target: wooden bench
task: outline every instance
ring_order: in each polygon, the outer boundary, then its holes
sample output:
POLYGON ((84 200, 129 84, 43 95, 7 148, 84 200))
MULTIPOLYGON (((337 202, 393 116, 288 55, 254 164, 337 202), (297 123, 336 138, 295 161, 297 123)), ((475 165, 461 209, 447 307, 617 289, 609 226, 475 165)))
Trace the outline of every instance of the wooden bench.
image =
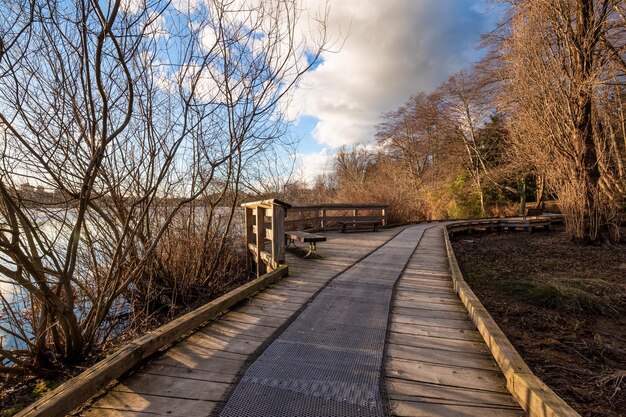
POLYGON ((316 258, 320 256, 317 254, 316 243, 318 242, 322 242, 327 240, 325 236, 315 234, 307 232, 301 231, 286 231, 285 234, 286 247, 292 244, 295 246, 296 241, 305 243, 309 243, 309 249, 308 253, 303 258, 316 258))
POLYGON ((377 220, 373 221, 367 220, 355 220, 351 221, 341 222, 338 223, 342 226, 341 233, 346 233, 347 231, 347 227, 351 225, 352 227, 353 225, 353 230, 356 230, 357 226, 363 226, 372 227, 374 232, 375 231, 376 231, 378 226, 382 225, 382 222, 377 220))
POLYGON ((550 230, 551 224, 550 219, 545 218, 538 218, 536 219, 514 219, 502 221, 500 225, 500 229, 503 230, 514 231, 518 229, 522 229, 531 234, 535 229, 540 228, 546 230, 550 230))
POLYGON ((528 208, 527 211, 526 216, 538 216, 543 214, 543 209, 541 208, 528 208))

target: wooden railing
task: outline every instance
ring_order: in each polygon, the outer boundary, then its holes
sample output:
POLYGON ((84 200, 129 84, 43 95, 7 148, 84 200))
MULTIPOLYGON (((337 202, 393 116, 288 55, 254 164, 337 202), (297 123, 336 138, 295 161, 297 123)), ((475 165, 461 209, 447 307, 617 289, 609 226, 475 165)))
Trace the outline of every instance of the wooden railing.
POLYGON ((387 226, 387 205, 363 204, 323 204, 319 205, 310 205, 294 206, 288 209, 285 224, 286 230, 300 230, 315 231, 341 229, 339 222, 366 221, 380 221, 383 226, 387 226))
POLYGON ((241 204, 245 212, 245 221, 246 241, 249 259, 252 262, 256 265, 257 278, 268 272, 278 269, 285 262, 285 211, 291 207, 290 205, 275 199, 272 199, 241 204))

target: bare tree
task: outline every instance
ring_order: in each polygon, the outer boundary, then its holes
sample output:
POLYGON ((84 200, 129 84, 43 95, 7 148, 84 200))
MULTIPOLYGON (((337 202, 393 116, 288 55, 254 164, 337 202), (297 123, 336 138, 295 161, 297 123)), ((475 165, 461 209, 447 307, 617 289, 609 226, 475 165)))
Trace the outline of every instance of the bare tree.
MULTIPOLYGON (((4 372, 13 372, 16 367, 37 369, 80 360, 91 347, 100 344, 118 330, 116 317, 133 310, 132 300, 139 295, 152 297, 151 288, 178 279, 171 267, 172 248, 191 237, 198 237, 200 250, 186 260, 184 273, 207 285, 215 279, 221 257, 230 241, 241 177, 249 158, 271 145, 284 132, 279 104, 313 63, 306 55, 318 56, 325 43, 324 15, 313 21, 321 37, 313 43, 299 35, 298 26, 302 11, 294 0, 262 0, 238 7, 236 2, 213 0, 181 13, 168 1, 141 2, 84 0, 73 2, 35 2, 20 6, 33 12, 25 31, 16 36, 10 19, 0 27, 4 47, 0 59, 0 120, 3 158, 0 167, 0 274, 19 293, 17 298, 1 297, 8 316, 1 319, 0 328, 19 349, 0 349, 4 372), (42 189, 30 193, 29 182, 42 189)), ((2 15, 16 16, 13 3, 2 3, 2 15)))
POLYGON ((623 207, 626 181, 623 169, 625 157, 622 111, 626 47, 624 3, 618 0, 531 0, 511 3, 511 20, 503 45, 503 54, 510 77, 505 98, 509 105, 511 129, 518 158, 529 160, 541 172, 545 172, 548 185, 557 193, 562 211, 566 216, 567 230, 576 241, 594 242, 603 236, 615 240, 619 238, 620 211, 623 207))
POLYGON ((497 141, 492 143, 480 140, 479 131, 489 120, 490 116, 494 113, 494 102, 492 98, 491 85, 482 78, 476 72, 462 70, 449 78, 440 88, 443 106, 447 113, 447 118, 453 129, 453 133, 457 141, 462 144, 465 151, 462 158, 465 169, 470 176, 476 192, 479 196, 481 215, 486 214, 485 189, 490 180, 488 175, 489 171, 489 159, 491 155, 497 148, 497 141))

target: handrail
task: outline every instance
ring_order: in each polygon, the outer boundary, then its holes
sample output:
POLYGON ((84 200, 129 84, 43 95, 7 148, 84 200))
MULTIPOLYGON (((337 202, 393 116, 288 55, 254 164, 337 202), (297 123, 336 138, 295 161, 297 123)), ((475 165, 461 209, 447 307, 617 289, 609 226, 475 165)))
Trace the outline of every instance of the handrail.
POLYGON ((388 225, 387 213, 388 205, 376 204, 352 204, 335 203, 331 204, 327 204, 305 205, 293 206, 287 210, 287 218, 285 221, 285 227, 289 230, 332 230, 341 228, 338 222, 371 221, 380 221, 383 227, 388 225))
POLYGON ((279 200, 275 199, 265 200, 241 204, 245 211, 245 222, 246 242, 247 252, 250 263, 255 263, 257 278, 268 272, 278 269, 285 261, 285 211, 292 206, 279 200), (268 243, 270 247, 269 251, 265 250, 268 243))

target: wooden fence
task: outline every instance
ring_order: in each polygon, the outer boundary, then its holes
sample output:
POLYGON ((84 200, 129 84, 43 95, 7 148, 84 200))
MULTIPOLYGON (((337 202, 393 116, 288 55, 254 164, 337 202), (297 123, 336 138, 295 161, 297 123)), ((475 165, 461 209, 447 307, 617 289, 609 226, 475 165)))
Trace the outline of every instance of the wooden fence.
POLYGON ((245 222, 246 240, 249 258, 256 266, 257 277, 271 271, 277 270, 285 262, 285 211, 291 207, 290 205, 281 201, 274 199, 265 200, 241 204, 245 211, 245 222))
POLYGON ((342 228, 338 222, 371 221, 380 221, 383 227, 387 225, 387 205, 351 204, 322 204, 320 205, 311 205, 293 206, 287 210, 287 217, 285 221, 285 228, 288 230, 302 230, 313 231, 334 230, 342 228))

